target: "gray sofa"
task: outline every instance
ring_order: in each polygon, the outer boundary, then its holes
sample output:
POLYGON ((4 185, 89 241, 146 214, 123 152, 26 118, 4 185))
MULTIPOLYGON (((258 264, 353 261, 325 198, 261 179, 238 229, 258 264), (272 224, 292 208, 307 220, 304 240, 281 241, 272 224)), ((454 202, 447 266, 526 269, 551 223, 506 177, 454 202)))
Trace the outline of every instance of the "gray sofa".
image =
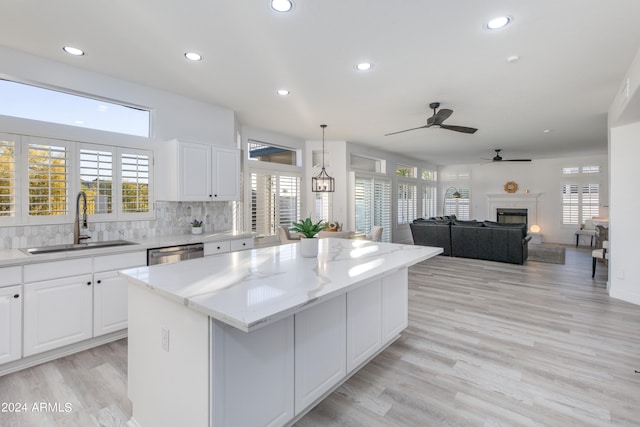
POLYGON ((415 220, 410 226, 415 244, 419 245, 443 247, 443 255, 487 260, 517 264, 523 264, 528 256, 528 243, 532 237, 527 234, 527 224, 503 224, 490 221, 463 221, 447 218, 435 219, 415 220))

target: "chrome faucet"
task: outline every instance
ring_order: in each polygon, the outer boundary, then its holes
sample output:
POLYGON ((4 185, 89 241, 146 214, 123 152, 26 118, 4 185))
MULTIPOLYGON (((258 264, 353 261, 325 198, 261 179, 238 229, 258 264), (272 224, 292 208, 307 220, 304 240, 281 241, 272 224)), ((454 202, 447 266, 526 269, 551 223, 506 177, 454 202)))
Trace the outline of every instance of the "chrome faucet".
POLYGON ((83 198, 83 209, 82 228, 87 229, 87 200, 85 191, 80 191, 77 196, 76 202, 76 206, 74 228, 74 239, 73 244, 79 244, 81 240, 89 239, 90 236, 80 234, 80 217, 79 213, 80 209, 80 199, 83 198))

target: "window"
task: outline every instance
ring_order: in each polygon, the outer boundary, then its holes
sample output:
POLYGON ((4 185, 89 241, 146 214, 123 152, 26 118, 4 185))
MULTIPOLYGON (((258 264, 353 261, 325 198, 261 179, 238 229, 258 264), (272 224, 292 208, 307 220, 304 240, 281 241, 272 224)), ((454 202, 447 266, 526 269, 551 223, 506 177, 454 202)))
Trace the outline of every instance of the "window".
POLYGON ((113 205, 112 188, 113 180, 113 152, 105 150, 80 149, 80 189, 85 192, 87 197, 87 212, 90 214, 108 214, 112 213, 113 205))
POLYGON ((121 154, 121 179, 122 213, 128 214, 135 213, 146 213, 150 212, 150 201, 149 197, 150 191, 149 187, 150 173, 150 156, 147 154, 129 152, 121 154))
POLYGON ((248 140, 248 156, 249 160, 297 166, 297 152, 290 149, 276 146, 253 140, 248 140))
POLYGON ((562 225, 579 225, 584 224, 586 220, 599 215, 600 195, 600 187, 599 183, 600 179, 601 167, 597 165, 562 167, 562 174, 568 182, 563 183, 561 188, 562 200, 562 225))
POLYGON ((422 217, 427 218, 436 216, 437 205, 436 196, 436 187, 424 185, 422 188, 422 217))
POLYGON ((315 218, 320 219, 327 221, 333 221, 332 213, 333 193, 321 192, 315 193, 315 218))
POLYGON ((355 176, 355 225, 356 231, 368 234, 374 225, 383 227, 382 242, 391 242, 391 184, 389 180, 355 176))
POLYGON ((456 215, 457 218, 461 220, 466 220, 470 219, 470 188, 458 187, 457 189, 460 194, 460 198, 453 198, 450 192, 445 195, 444 215, 456 215))
POLYGON ((409 178, 416 178, 417 173, 417 169, 414 167, 409 166, 399 165, 397 169, 396 170, 396 175, 400 177, 409 178))
POLYGON ((300 219, 300 176, 265 170, 266 171, 251 171, 251 230, 257 233, 259 237, 275 236, 279 226, 289 227, 300 219))
POLYGON ((362 171, 377 173, 386 173, 386 165, 385 160, 362 156, 354 154, 350 154, 350 165, 351 169, 362 171))
POLYGON ((82 190, 87 196, 87 212, 96 221, 153 218, 152 183, 152 152, 144 150, 86 144, 76 142, 24 136, 10 138, 0 135, 0 225, 70 223, 75 212, 75 195, 82 190))
POLYGON ((103 131, 120 133, 134 136, 149 137, 150 121, 150 112, 141 108, 128 106, 86 97, 0 79, 0 98, 12 101, 0 103, 0 114, 8 116, 45 122, 86 128, 103 131))
POLYGON ((437 180, 437 171, 434 170, 424 169, 421 174, 421 179, 427 181, 436 182, 437 180))
POLYGON ((16 146, 14 140, 7 135, 0 135, 0 217, 15 217, 16 213, 16 186, 15 169, 16 161, 15 150, 16 146))
POLYGON ((68 181, 68 152, 65 145, 52 145, 29 143, 27 156, 28 170, 28 216, 48 216, 67 215, 69 194, 68 181))
POLYGON ((413 221, 417 216, 417 184, 402 183, 398 183, 397 188, 397 207, 398 211, 397 222, 399 224, 407 224, 413 221))

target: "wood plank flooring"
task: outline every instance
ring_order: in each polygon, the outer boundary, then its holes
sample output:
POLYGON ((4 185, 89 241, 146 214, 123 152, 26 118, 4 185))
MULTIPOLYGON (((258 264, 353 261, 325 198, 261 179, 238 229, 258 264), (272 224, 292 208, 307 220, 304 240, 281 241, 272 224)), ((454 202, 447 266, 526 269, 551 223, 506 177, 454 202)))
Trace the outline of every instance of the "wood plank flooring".
MULTIPOLYGON (((600 263, 592 281, 590 250, 567 247, 565 266, 530 262, 524 266, 437 256, 410 269, 409 326, 402 337, 298 422, 297 426, 640 426, 640 374, 633 372, 640 369, 640 307, 607 297, 606 289, 607 268, 600 263)), ((72 402, 73 410, 68 413, 0 413, 0 426, 124 426, 131 413, 131 405, 126 396, 126 339, 0 378, 0 402, 72 402)))

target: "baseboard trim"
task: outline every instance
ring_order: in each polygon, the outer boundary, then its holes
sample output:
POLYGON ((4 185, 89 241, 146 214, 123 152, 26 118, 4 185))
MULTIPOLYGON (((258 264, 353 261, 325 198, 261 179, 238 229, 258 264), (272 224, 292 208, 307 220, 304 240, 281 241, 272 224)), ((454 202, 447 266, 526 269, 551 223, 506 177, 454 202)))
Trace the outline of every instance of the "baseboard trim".
POLYGON ((128 329, 114 332, 98 337, 72 344, 56 349, 26 357, 10 362, 0 366, 0 376, 6 375, 69 355, 92 348, 127 337, 128 329))

